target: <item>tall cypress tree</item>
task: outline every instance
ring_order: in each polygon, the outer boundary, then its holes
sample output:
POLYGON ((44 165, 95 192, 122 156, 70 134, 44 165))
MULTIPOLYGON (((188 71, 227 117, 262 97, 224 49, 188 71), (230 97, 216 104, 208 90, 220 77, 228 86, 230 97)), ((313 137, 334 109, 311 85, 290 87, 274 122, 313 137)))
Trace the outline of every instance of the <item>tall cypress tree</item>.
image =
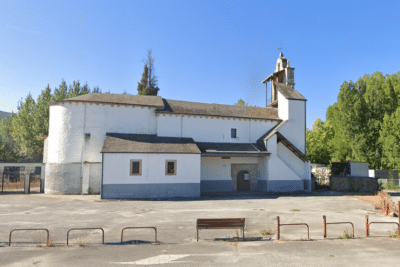
POLYGON ((144 71, 142 75, 141 81, 138 84, 137 90, 139 95, 152 95, 157 96, 159 89, 157 83, 158 83, 157 76, 154 75, 154 63, 155 59, 153 58, 151 50, 148 50, 148 53, 147 58, 145 61, 144 71))
POLYGON ((141 80, 138 84, 137 90, 139 95, 147 95, 148 93, 148 67, 146 63, 144 66, 144 69, 141 80))

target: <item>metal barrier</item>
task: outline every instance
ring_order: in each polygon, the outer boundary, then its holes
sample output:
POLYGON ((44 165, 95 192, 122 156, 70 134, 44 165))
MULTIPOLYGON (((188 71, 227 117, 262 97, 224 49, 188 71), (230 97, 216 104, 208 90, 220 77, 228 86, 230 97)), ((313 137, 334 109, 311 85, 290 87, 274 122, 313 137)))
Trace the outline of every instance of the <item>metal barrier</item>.
POLYGON ((326 238, 327 236, 327 232, 326 225, 329 224, 351 224, 352 228, 352 236, 354 239, 354 227, 353 223, 349 222, 341 222, 327 223, 326 221, 326 217, 327 216, 323 215, 323 237, 326 238))
POLYGON ((306 223, 290 224, 280 224, 280 219, 278 215, 277 218, 277 240, 280 240, 280 226, 284 226, 297 225, 305 225, 307 228, 307 238, 310 239, 309 236, 309 227, 306 223))
POLYGON ((155 243, 157 243, 157 228, 155 227, 126 227, 122 229, 121 234, 121 243, 123 243, 123 231, 126 229, 144 229, 142 228, 150 229, 154 229, 155 231, 155 243))
POLYGON ((49 246, 49 230, 44 228, 39 228, 41 229, 14 229, 10 231, 9 240, 9 247, 11 244, 11 240, 12 232, 15 231, 46 231, 47 233, 47 240, 46 245, 49 246))
MULTIPOLYGON (((370 231, 369 226, 372 224, 397 224, 398 228, 398 235, 400 235, 400 224, 396 222, 369 222, 369 219, 367 214, 365 217, 366 223, 366 227, 365 231, 366 237, 369 237, 370 235, 370 231)), ((400 221, 400 218, 399 219, 400 221)))
POLYGON ((104 244, 104 230, 101 228, 71 228, 73 229, 69 229, 67 233, 67 247, 69 243, 69 232, 75 230, 101 230, 102 232, 102 244, 104 244))

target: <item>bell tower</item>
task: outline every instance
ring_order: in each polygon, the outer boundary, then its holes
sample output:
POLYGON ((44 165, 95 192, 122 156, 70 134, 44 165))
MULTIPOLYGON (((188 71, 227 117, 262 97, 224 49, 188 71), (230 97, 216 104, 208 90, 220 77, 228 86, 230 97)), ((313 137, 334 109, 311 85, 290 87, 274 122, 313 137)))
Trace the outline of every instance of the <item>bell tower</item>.
MULTIPOLYGON (((284 56, 282 52, 281 51, 278 59, 276 63, 276 67, 275 72, 263 81, 261 82, 266 84, 266 88, 267 88, 267 84, 270 80, 271 82, 271 102, 270 104, 266 103, 267 106, 277 107, 278 103, 277 102, 277 94, 276 83, 282 83, 294 88, 295 83, 294 82, 294 68, 290 67, 290 63, 284 56)), ((266 100, 269 97, 266 95, 266 100)), ((267 90, 266 89, 266 93, 267 94, 267 90)))

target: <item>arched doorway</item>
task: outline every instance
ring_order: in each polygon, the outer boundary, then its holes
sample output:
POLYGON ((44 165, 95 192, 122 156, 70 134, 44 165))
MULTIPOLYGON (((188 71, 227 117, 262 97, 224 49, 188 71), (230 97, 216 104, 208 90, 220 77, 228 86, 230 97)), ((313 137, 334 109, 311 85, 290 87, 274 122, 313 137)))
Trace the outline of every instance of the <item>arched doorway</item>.
POLYGON ((241 170, 237 175, 237 191, 250 191, 250 175, 248 171, 244 170, 241 170))

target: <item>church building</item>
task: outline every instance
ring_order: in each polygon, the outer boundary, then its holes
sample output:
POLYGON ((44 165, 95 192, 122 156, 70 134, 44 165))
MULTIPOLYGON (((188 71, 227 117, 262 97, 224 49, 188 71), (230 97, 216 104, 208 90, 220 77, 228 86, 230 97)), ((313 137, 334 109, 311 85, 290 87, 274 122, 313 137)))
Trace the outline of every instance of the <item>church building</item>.
POLYGON ((278 59, 275 72, 262 82, 271 84, 271 103, 265 107, 246 107, 231 105, 211 104, 165 99, 158 96, 123 95, 113 94, 87 94, 50 104, 49 135, 45 142, 44 154, 45 172, 45 194, 77 194, 100 193, 103 199, 127 199, 189 197, 198 197, 203 193, 231 192, 236 191, 255 191, 269 193, 311 191, 310 161, 306 156, 306 99, 294 87, 294 70, 281 52, 278 59))

